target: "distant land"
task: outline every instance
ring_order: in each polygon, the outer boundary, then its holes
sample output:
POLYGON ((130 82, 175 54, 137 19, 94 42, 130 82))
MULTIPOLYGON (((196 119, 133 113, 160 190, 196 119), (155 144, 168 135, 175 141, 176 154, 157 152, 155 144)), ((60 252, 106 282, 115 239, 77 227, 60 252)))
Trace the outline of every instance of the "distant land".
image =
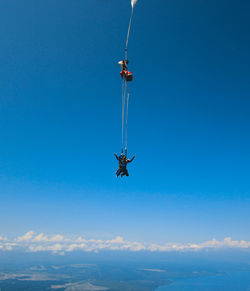
POLYGON ((124 252, 109 252, 111 253, 87 254, 78 253, 71 256, 62 256, 45 253, 30 254, 26 253, 11 255, 0 253, 0 285, 1 291, 33 290, 76 291, 92 291, 96 290, 123 291, 175 291, 179 290, 190 291, 220 291, 224 290, 231 291, 248 291, 250 287, 250 273, 249 254, 245 252, 245 260, 242 259, 243 254, 230 254, 230 262, 228 259, 229 255, 220 253, 200 254, 174 254, 170 253, 162 256, 146 253, 142 256, 124 252))

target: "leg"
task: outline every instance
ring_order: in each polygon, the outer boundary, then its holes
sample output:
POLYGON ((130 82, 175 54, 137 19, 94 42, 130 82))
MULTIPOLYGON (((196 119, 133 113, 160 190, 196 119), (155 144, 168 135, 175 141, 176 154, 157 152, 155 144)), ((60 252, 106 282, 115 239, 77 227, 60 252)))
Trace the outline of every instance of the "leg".
POLYGON ((118 178, 121 173, 121 169, 119 167, 118 170, 116 171, 116 175, 118 178))
POLYGON ((122 176, 126 175, 128 178, 129 175, 127 169, 123 171, 121 175, 122 176))

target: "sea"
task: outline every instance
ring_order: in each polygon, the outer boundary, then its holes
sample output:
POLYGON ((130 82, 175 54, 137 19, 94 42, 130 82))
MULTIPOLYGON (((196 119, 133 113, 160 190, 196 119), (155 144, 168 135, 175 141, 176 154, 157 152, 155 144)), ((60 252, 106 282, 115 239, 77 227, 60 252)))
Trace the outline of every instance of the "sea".
POLYGON ((250 291, 250 271, 243 271, 241 272, 233 272, 222 275, 211 276, 191 278, 177 278, 170 280, 173 282, 171 285, 159 287, 156 291, 250 291))

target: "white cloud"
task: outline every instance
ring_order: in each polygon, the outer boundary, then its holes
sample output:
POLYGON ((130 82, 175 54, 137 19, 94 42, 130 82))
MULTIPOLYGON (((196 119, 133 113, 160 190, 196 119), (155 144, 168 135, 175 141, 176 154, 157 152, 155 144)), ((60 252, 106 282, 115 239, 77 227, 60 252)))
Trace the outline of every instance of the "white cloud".
POLYGON ((76 240, 76 242, 87 242, 87 240, 86 240, 81 236, 79 236, 76 240))
POLYGON ((36 244, 35 246, 34 244, 29 246, 28 245, 28 250, 31 252, 37 252, 46 251, 50 251, 55 253, 59 252, 63 250, 64 246, 60 244, 44 245, 39 244, 39 245, 36 244))
POLYGON ((43 234, 45 233, 40 233, 42 234, 38 234, 35 238, 34 237, 32 241, 35 242, 47 241, 48 239, 48 237, 43 234))
POLYGON ((63 241, 64 239, 65 238, 61 235, 58 234, 53 236, 50 238, 50 241, 55 241, 53 242, 59 241, 63 241))
POLYGON ((121 236, 117 236, 117 237, 111 240, 110 240, 106 242, 114 243, 118 243, 122 244, 126 242, 124 240, 121 236))
POLYGON ((35 233, 35 232, 31 230, 31 231, 28 232, 22 236, 17 237, 17 239, 15 240, 20 241, 27 241, 31 240, 33 236, 35 233))
POLYGON ((75 244, 70 244, 66 249, 67 252, 69 252, 77 250, 86 250, 84 249, 88 246, 84 243, 80 243, 82 244, 73 243, 75 244))
POLYGON ((250 249, 250 241, 240 240, 234 240, 228 236, 222 240, 213 239, 200 243, 188 243, 184 244, 178 243, 173 243, 169 242, 164 244, 147 243, 125 240, 122 236, 117 236, 110 240, 86 239, 81 236, 75 237, 66 237, 59 234, 49 236, 43 233, 37 234, 32 230, 12 240, 1 237, 0 242, 0 251, 11 251, 16 249, 31 252, 44 252, 44 251, 62 254, 75 251, 92 252, 99 252, 103 250, 116 251, 129 251, 133 252, 146 251, 152 252, 189 251, 198 251, 208 249, 221 249, 225 248, 244 249, 250 249))

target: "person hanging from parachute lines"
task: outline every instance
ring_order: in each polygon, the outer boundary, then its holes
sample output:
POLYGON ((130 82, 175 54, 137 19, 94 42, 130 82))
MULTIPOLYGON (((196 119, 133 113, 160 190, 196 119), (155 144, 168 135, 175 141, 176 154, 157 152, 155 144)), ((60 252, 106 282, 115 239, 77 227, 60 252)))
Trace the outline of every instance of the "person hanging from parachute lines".
POLYGON ((121 60, 123 61, 119 61, 118 63, 120 66, 122 70, 120 73, 121 78, 125 80, 127 82, 129 82, 133 80, 133 75, 129 70, 128 72, 128 68, 127 66, 129 62, 128 60, 121 60))
POLYGON ((122 178, 125 174, 128 178, 129 174, 127 168, 127 164, 133 161, 135 157, 134 155, 132 159, 128 159, 124 154, 121 154, 119 157, 115 154, 114 154, 116 158, 119 162, 119 167, 117 171, 116 170, 116 174, 117 178, 121 175, 122 178))
POLYGON ((128 69, 128 64, 129 62, 127 57, 127 53, 128 43, 130 32, 133 15, 134 7, 137 1, 138 0, 131 0, 131 4, 132 8, 131 13, 128 30, 126 43, 125 54, 125 59, 118 62, 118 63, 121 68, 120 77, 121 75, 122 83, 122 141, 121 154, 119 157, 115 154, 116 159, 119 161, 119 167, 116 173, 117 178, 121 175, 122 178, 125 174, 125 176, 129 176, 127 169, 127 164, 133 161, 135 157, 134 155, 132 159, 127 159, 127 133, 128 111, 128 107, 130 94, 127 82, 131 82, 133 79, 133 75, 128 69), (126 127, 125 136, 125 155, 123 154, 124 138, 124 123, 125 123, 126 127), (126 114, 126 123, 124 121, 124 118, 126 114), (125 108, 125 103, 126 105, 126 111, 125 108))

